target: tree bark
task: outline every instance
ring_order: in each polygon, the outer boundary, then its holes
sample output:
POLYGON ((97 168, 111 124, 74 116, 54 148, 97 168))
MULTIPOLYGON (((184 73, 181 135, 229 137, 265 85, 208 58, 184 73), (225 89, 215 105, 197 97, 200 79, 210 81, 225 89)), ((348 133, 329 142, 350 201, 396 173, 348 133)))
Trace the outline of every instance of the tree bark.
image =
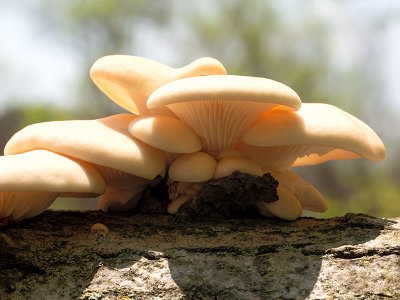
POLYGON ((107 214, 100 212, 80 212, 48 211, 35 218, 0 228, 0 299, 217 299, 400 299, 400 219, 379 219, 363 215, 348 214, 343 217, 328 219, 301 218, 294 222, 271 219, 245 219, 186 221, 178 220, 172 216, 158 214, 134 215, 129 213, 107 214), (90 229, 94 223, 104 224, 108 230, 94 230, 90 229))

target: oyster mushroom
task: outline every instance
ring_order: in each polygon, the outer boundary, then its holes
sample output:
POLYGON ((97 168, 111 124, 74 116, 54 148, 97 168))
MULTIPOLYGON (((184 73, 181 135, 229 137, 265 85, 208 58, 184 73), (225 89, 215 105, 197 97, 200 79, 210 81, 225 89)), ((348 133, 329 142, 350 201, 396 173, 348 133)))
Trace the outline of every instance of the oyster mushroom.
POLYGON ((98 207, 106 211, 110 209, 128 209, 135 206, 145 188, 159 180, 156 176, 165 174, 165 157, 163 152, 148 145, 132 137, 128 132, 129 123, 136 117, 130 114, 120 114, 97 120, 80 120, 47 122, 30 125, 15 134, 7 143, 4 151, 6 155, 21 153, 37 149, 45 149, 72 157, 91 163, 103 176, 107 185, 106 193, 99 200, 98 207))
POLYGON ((103 178, 90 164, 77 160, 72 159, 46 150, 33 150, 25 153, 0 157, 0 219, 8 218, 12 221, 17 221, 24 218, 30 218, 40 213, 49 207, 57 196, 82 197, 80 196, 90 197, 97 196, 104 193, 105 185, 103 178))
MULTIPOLYGON (((99 201, 99 209, 133 209, 147 186, 156 184, 168 169, 171 201, 167 211, 177 213, 180 207, 206 190, 212 191, 211 182, 223 182, 227 186, 246 181, 254 183, 257 187, 252 193, 251 205, 255 205, 263 216, 275 216, 292 221, 300 216, 303 209, 323 212, 326 208, 326 202, 318 191, 291 171, 294 166, 319 164, 328 160, 363 158, 373 161, 381 161, 385 155, 385 150, 382 142, 372 129, 358 119, 331 105, 319 104, 301 104, 300 98, 292 89, 281 83, 263 78, 227 75, 223 66, 216 59, 202 58, 182 68, 174 69, 147 59, 130 56, 115 55, 98 59, 91 70, 91 77, 96 85, 115 102, 138 116, 123 114, 97 120, 52 122, 31 125, 14 135, 6 146, 5 155, 11 155, 41 149, 45 149, 87 162, 99 172, 106 182, 106 192, 99 201), (271 194, 268 200, 261 200, 263 192, 271 194)), ((240 194, 235 201, 240 201, 248 195, 236 189, 240 194)))
POLYGON ((213 74, 217 75, 226 73, 225 69, 221 63, 214 59, 207 57, 201 58, 184 67, 175 69, 149 59, 134 56, 122 55, 111 55, 100 58, 95 62, 90 71, 90 75, 95 84, 111 99, 119 105, 129 111, 135 114, 145 115, 159 113, 170 115, 168 109, 151 110, 145 105, 148 98, 153 91, 169 82, 182 78, 194 76, 201 76, 213 74))

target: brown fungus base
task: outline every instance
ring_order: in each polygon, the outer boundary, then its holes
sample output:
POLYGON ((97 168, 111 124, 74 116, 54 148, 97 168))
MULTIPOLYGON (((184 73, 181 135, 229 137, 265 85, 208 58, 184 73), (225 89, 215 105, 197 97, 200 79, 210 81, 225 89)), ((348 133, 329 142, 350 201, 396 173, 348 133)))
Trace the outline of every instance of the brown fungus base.
MULTIPOLYGON (((273 202, 278 200, 277 189, 279 183, 268 173, 260 177, 235 171, 234 173, 226 177, 211 180, 205 184, 198 194, 187 201, 180 207, 177 213, 178 218, 231 218, 254 217, 260 217, 259 213, 257 209, 256 203, 260 201, 268 202, 273 202)), ((176 182, 169 181, 169 188, 170 192, 175 189, 176 182)))

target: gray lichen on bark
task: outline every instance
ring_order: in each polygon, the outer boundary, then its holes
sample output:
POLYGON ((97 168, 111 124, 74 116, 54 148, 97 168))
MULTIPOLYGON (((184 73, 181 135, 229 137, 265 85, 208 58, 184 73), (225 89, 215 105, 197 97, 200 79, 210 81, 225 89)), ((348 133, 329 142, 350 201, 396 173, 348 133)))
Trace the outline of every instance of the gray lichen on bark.
POLYGON ((135 299, 272 299, 276 298, 293 299, 359 299, 400 299, 400 219, 389 220, 351 214, 339 218, 327 219, 302 218, 294 222, 271 219, 241 219, 192 221, 178 222, 172 216, 157 214, 106 214, 99 212, 64 212, 48 211, 35 218, 0 228, 0 299, 112 299, 125 297, 135 299), (109 233, 91 232, 91 225, 101 223, 107 226, 109 233))

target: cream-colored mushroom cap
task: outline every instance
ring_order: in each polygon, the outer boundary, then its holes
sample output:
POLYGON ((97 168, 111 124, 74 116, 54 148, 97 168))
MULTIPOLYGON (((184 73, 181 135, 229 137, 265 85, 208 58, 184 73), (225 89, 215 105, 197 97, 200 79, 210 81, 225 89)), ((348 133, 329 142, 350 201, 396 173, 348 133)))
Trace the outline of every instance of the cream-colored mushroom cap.
POLYGON ((45 149, 80 159, 95 164, 108 167, 148 179, 152 179, 160 174, 164 174, 166 166, 164 153, 134 138, 129 134, 128 129, 129 124, 136 116, 129 114, 120 114, 97 120, 85 120, 63 121, 47 122, 35 124, 29 126, 16 133, 9 141, 6 146, 4 151, 6 155, 20 153, 36 149, 45 149))
POLYGON ((300 202, 303 209, 316 212, 324 212, 328 208, 327 204, 325 200, 319 191, 315 189, 312 185, 308 183, 294 173, 290 171, 282 172, 276 172, 272 171, 271 174, 279 183, 279 185, 284 186, 287 190, 291 192, 296 199, 300 202))
POLYGON ((293 90, 283 84, 269 79, 252 77, 228 75, 209 75, 181 79, 169 83, 156 90, 149 98, 147 104, 150 109, 154 109, 166 106, 180 119, 188 125, 201 137, 204 151, 217 152, 235 147, 244 131, 256 120, 271 109, 278 107, 285 107, 290 110, 297 109, 301 106, 300 98, 293 90))
POLYGON ((11 216, 15 220, 23 218, 31 217, 41 212, 49 206, 60 193, 79 194, 102 194, 105 189, 105 184, 103 179, 99 173, 91 166, 85 162, 73 160, 64 156, 45 150, 36 150, 20 154, 0 157, 0 218, 11 216))
POLYGON ((220 178, 228 176, 232 174, 233 172, 238 171, 255 176, 262 176, 262 170, 260 166, 256 162, 240 157, 235 156, 232 156, 221 159, 218 163, 215 170, 214 178, 220 178))
MULTIPOLYGON (((355 117, 334 106, 326 104, 307 104, 302 104, 299 111, 274 110, 266 114, 246 130, 240 140, 249 145, 265 147, 268 152, 269 147, 285 146, 296 146, 291 150, 302 154, 295 158, 294 166, 320 163, 332 159, 352 159, 362 157, 372 161, 379 161, 385 158, 385 149, 383 143, 373 130, 364 123, 355 117)), ((255 153, 263 150, 258 149, 255 153)))
POLYGON ((179 153, 190 153, 199 151, 202 147, 201 139, 198 136, 192 129, 181 120, 166 116, 159 115, 155 116, 145 116, 134 119, 129 125, 128 129, 131 135, 136 138, 154 147, 168 152, 179 153))
POLYGON ((42 150, 36 150, 14 155, 4 156, 0 157, 0 185, 2 191, 39 191, 64 192, 86 192, 102 194, 105 188, 103 179, 97 171, 90 165, 82 161, 77 161, 50 151, 42 150))
POLYGON ((215 169, 217 163, 215 159, 210 155, 206 153, 202 152, 195 152, 197 153, 183 154, 176 159, 171 165, 168 173, 170 178, 175 181, 186 182, 203 182, 209 180, 213 177, 215 169))
POLYGON ((147 106, 151 109, 166 105, 184 102, 215 100, 239 101, 254 102, 273 103, 287 106, 295 109, 299 109, 301 105, 301 101, 297 93, 287 86, 279 82, 265 78, 231 75, 211 75, 209 76, 202 76, 185 78, 171 82, 161 87, 150 96, 147 102, 147 106))
POLYGON ((212 58, 207 57, 201 58, 184 67, 175 69, 162 64, 155 61, 140 57, 124 55, 110 55, 98 59, 91 68, 90 75, 95 84, 108 96, 115 102, 132 113, 143 115, 151 113, 146 106, 147 99, 152 92, 161 86, 171 81, 186 77, 216 74, 226 74, 226 70, 220 62, 212 58))
POLYGON ((277 190, 280 200, 268 203, 264 202, 260 202, 257 204, 260 212, 264 215, 268 217, 269 216, 268 212, 273 215, 282 219, 293 221, 300 217, 302 213, 302 208, 301 204, 298 200, 286 187, 282 186, 278 186, 277 190))

